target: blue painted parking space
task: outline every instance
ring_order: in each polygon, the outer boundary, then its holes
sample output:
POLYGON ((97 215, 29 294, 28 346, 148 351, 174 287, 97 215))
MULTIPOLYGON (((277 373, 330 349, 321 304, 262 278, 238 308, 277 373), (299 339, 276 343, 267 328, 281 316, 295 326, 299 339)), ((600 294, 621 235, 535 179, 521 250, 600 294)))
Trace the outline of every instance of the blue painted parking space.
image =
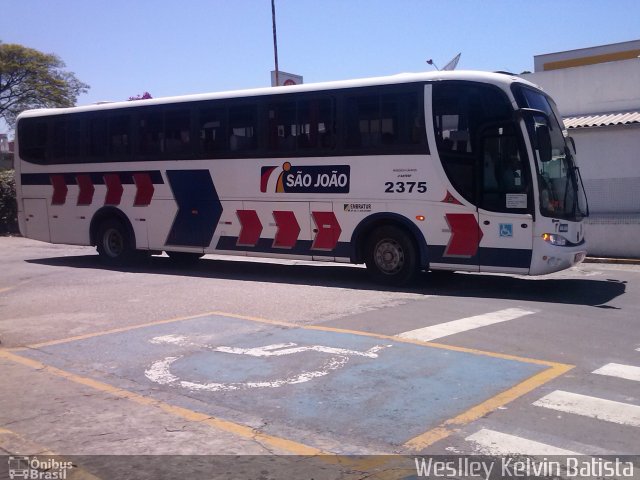
POLYGON ((315 435, 352 445, 367 445, 379 448, 400 445, 548 368, 543 364, 405 342, 395 338, 272 324, 221 315, 209 315, 180 321, 158 324, 21 351, 21 355, 72 373, 179 406, 242 424, 259 427, 270 434, 309 444, 315 435))

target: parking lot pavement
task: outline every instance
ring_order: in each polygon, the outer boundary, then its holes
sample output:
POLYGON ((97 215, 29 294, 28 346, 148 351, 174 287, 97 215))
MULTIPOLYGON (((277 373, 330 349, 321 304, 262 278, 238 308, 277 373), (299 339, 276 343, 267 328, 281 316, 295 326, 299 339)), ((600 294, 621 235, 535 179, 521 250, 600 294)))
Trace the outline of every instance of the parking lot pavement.
POLYGON ((485 413, 567 370, 563 365, 405 341, 401 339, 261 322, 220 315, 205 315, 188 319, 40 345, 5 354, 5 358, 26 366, 47 370, 55 375, 140 404, 160 401, 169 406, 162 408, 186 419, 216 418, 216 427, 252 438, 258 430, 264 434, 267 443, 292 448, 293 453, 392 453, 424 448, 446 422, 484 404, 485 413), (297 445, 279 439, 293 440, 297 445))
POLYGON ((266 260, 248 261, 208 256, 194 268, 177 268, 161 257, 134 269, 102 268, 91 249, 48 245, 28 240, 0 238, 0 341, 0 366, 4 381, 0 394, 0 447, 10 453, 39 449, 67 454, 289 454, 472 453, 501 452, 500 447, 557 452, 633 453, 637 442, 637 372, 640 269, 634 266, 588 265, 542 278, 460 274, 423 280, 410 288, 386 289, 368 283, 360 268, 266 260), (601 407, 619 411, 619 423, 597 419, 585 413, 601 407), (570 402, 592 406, 569 410, 570 402))

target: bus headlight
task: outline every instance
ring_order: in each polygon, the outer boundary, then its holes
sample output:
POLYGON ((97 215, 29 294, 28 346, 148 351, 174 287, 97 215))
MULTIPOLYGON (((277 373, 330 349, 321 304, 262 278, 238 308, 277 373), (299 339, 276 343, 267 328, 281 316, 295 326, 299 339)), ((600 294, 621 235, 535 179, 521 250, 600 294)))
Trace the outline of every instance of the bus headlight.
POLYGON ((561 235, 548 233, 543 233, 542 235, 542 239, 546 242, 552 244, 550 245, 559 246, 565 246, 569 243, 567 239, 561 235))

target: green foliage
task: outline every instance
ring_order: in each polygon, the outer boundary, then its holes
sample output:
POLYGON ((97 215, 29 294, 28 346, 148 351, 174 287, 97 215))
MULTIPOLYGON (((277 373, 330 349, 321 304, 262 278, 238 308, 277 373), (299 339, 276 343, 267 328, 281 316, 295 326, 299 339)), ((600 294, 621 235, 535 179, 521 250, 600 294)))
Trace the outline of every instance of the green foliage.
POLYGON ((21 45, 0 43, 0 115, 10 127, 14 127, 17 115, 26 109, 37 108, 67 107, 74 106, 79 95, 86 92, 89 86, 77 79, 73 73, 64 70, 65 64, 56 54, 47 54, 21 45))
POLYGON ((0 234, 13 233, 18 233, 17 214, 16 191, 15 187, 14 174, 14 170, 0 170, 0 234))

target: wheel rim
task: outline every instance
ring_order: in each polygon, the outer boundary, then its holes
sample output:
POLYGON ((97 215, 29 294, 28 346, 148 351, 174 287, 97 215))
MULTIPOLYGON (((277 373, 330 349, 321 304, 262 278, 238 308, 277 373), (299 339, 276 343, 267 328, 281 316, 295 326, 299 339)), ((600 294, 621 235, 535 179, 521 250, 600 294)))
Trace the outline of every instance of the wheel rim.
POLYGON ((115 228, 110 228, 105 231, 103 238, 103 243, 104 249, 108 256, 112 258, 116 258, 123 254, 124 248, 124 238, 120 231, 115 228))
POLYGON ((392 239, 383 239, 376 245, 374 253, 374 260, 379 271, 387 275, 392 275, 398 273, 403 267, 405 263, 404 251, 401 245, 396 241, 392 239))

